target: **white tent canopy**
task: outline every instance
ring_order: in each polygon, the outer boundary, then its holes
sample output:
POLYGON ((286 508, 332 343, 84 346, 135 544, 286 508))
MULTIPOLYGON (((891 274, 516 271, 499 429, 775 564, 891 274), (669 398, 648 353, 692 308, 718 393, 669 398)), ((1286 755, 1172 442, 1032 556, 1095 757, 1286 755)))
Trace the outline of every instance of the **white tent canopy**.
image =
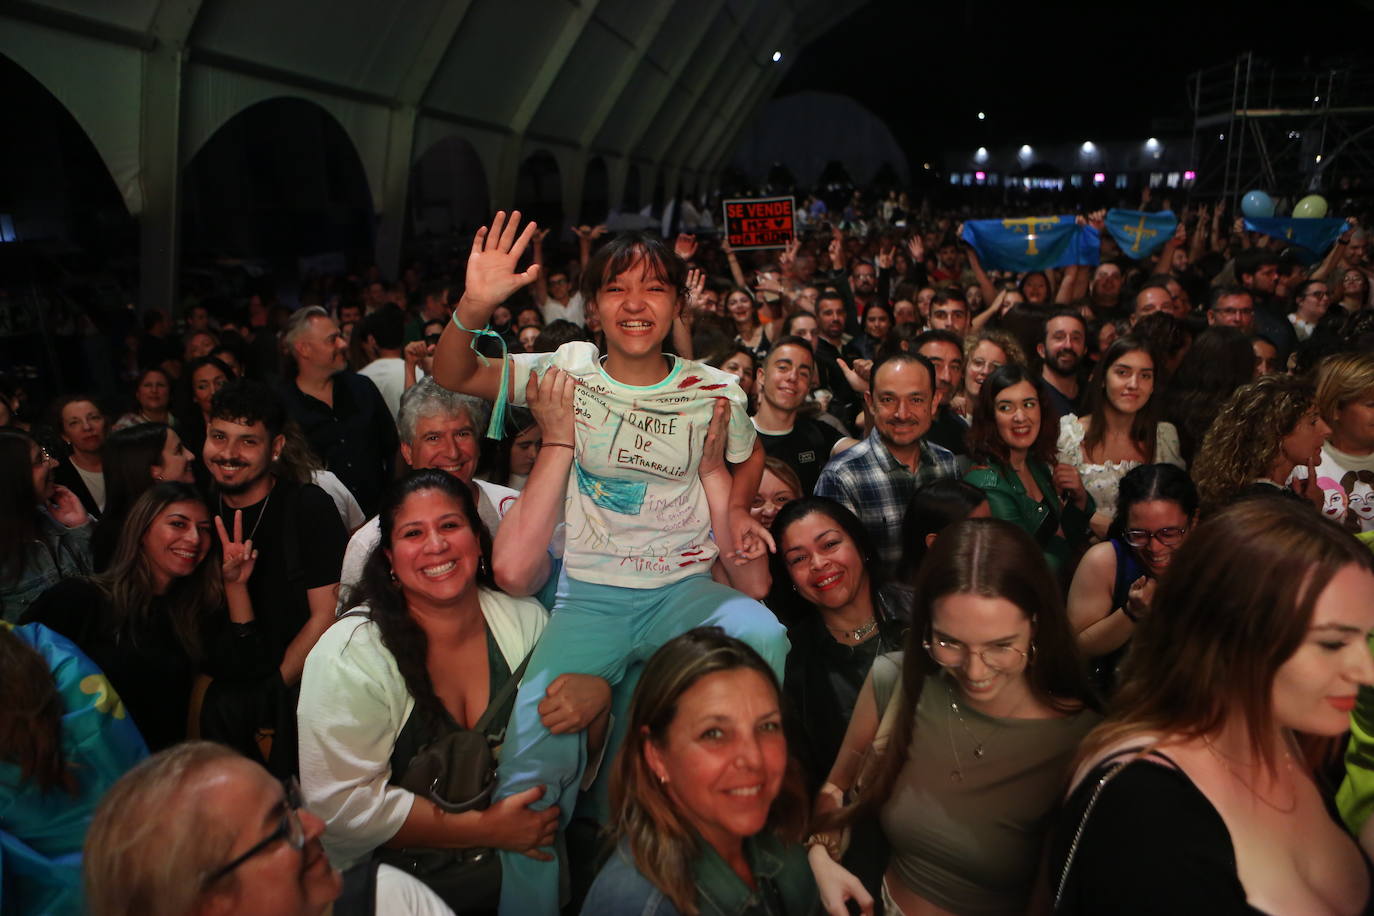
POLYGON ((521 164, 535 152, 546 151, 558 162, 564 214, 579 215, 589 160, 600 157, 608 173, 609 205, 618 210, 633 163, 641 185, 629 196, 645 201, 660 181, 669 194, 712 184, 751 117, 772 94, 796 53, 864 0, 332 0, 27 0, 0 5, 0 52, 32 75, 63 104, 90 138, 132 214, 141 220, 142 304, 169 307, 176 295, 180 171, 226 122, 254 104, 274 98, 300 98, 318 105, 343 127, 362 163, 377 217, 377 259, 385 271, 394 272, 399 256, 411 166, 448 137, 462 137, 480 160, 492 206, 508 206, 514 197, 521 164))

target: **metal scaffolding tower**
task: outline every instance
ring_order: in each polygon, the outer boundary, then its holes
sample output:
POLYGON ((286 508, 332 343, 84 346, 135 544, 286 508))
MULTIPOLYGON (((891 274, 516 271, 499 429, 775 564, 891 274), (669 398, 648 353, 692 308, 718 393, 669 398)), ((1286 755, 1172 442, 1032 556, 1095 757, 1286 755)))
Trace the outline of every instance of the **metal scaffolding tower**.
POLYGON ((1229 201, 1234 206, 1245 192, 1255 187, 1291 202, 1308 193, 1323 193, 1333 201, 1374 197, 1374 67, 1367 62, 1323 68, 1274 65, 1247 51, 1233 62, 1194 72, 1189 78, 1188 93, 1193 116, 1192 157, 1197 174, 1192 196, 1229 201))

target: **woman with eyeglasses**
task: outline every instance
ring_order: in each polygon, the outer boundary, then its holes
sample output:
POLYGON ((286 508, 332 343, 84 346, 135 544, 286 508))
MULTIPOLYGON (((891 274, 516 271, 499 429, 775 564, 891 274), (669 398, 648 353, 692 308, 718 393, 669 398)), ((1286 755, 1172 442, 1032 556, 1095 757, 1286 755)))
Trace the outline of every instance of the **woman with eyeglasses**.
POLYGON ((188 741, 157 754, 130 770, 102 799, 87 834, 83 866, 89 916, 313 916, 373 912, 412 916, 444 916, 452 911, 419 881, 394 867, 380 866, 373 875, 346 883, 327 858, 321 844, 322 821, 303 807, 294 780, 283 787, 263 768, 220 744, 188 741))
POLYGON ((935 542, 914 582, 915 601, 905 653, 880 657, 864 685, 839 754, 817 801, 816 812, 824 831, 813 836, 809 856, 826 912, 843 916, 850 900, 869 910, 873 890, 880 891, 887 914, 1025 913, 1031 910, 1046 830, 1077 745, 1101 718, 1053 578, 1036 543, 1015 525, 995 519, 967 519, 944 531, 935 542), (838 830, 876 814, 892 851, 880 888, 868 889, 836 861, 840 851, 838 830))
POLYGON ((1147 464, 1131 469, 1121 480, 1115 518, 1106 540, 1088 549, 1076 570, 1067 598, 1069 618, 1082 652, 1090 660, 1097 685, 1104 696, 1112 693, 1116 680, 1116 671, 1137 626, 1149 612, 1158 580, 1197 519, 1198 493, 1187 473, 1172 464, 1147 464))
POLYGON ((1179 550, 1160 586, 1153 609, 1132 640, 1110 717, 1083 742, 1066 802, 1051 839, 1047 868, 1058 914, 1260 913, 1347 916, 1368 912, 1371 884, 1368 860, 1330 814, 1316 757, 1303 751, 1347 732, 1358 695, 1374 684, 1374 667, 1367 641, 1374 632, 1374 559, 1366 547, 1295 500, 1255 499, 1232 505, 1202 522, 1179 550))
POLYGON ((1026 362, 1022 350, 1011 335, 997 330, 983 330, 964 342, 964 366, 959 391, 951 397, 950 406, 954 414, 966 422, 970 422, 983 384, 990 375, 1004 365, 1012 363, 1024 366, 1026 362))
POLYGON ((993 517, 1014 522, 1039 543, 1056 577, 1069 566, 1078 550, 1086 546, 1094 505, 1076 469, 1054 462, 1054 432, 1044 420, 1035 376, 1021 364, 1012 363, 995 370, 981 386, 967 443, 975 467, 963 479, 984 491, 993 517))
POLYGON ((80 500, 72 491, 56 483, 53 474, 59 462, 26 432, 15 429, 0 429, 0 619, 16 623, 37 597, 64 578, 88 574, 92 568, 91 543, 95 524, 80 500))
POLYGON ((1068 414, 1059 420, 1056 460, 1077 470, 1096 507, 1089 524, 1096 537, 1105 538, 1116 513, 1118 488, 1123 475, 1133 467, 1159 461, 1183 467, 1176 429, 1169 423, 1157 421, 1155 392, 1158 379, 1155 356, 1145 341, 1129 336, 1116 339, 1095 366, 1087 387, 1085 409, 1081 415, 1068 414))

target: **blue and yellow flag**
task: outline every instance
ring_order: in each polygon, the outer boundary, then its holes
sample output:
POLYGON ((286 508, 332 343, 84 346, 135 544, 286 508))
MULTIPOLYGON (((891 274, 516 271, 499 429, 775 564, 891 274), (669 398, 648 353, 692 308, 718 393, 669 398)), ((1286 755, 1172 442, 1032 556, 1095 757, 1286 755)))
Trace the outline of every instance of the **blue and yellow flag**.
POLYGON ((1257 232, 1292 243, 1315 254, 1322 254, 1334 243, 1346 227, 1346 220, 1341 218, 1271 218, 1245 218, 1245 228, 1249 231, 1257 232))
POLYGON ((1099 258, 1100 239, 1097 230, 1088 225, 1078 225, 1072 215, 965 221, 961 238, 975 249, 984 268, 1022 272, 1060 267, 1073 264, 1097 265, 1099 258))
POLYGON ((1107 212, 1105 223, 1106 229, 1117 242, 1125 256, 1137 260, 1147 257, 1164 245, 1173 235, 1177 226, 1177 218, 1173 212, 1167 210, 1154 213, 1128 210, 1112 209, 1107 212))

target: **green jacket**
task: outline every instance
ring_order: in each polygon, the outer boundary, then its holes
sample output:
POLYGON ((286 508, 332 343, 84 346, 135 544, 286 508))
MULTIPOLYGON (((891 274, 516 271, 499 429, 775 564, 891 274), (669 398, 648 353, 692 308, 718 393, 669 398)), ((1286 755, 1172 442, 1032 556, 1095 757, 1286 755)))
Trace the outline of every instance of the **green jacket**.
POLYGON ((991 514, 996 518, 1012 522, 1035 538, 1041 545, 1051 569, 1057 574, 1087 543, 1089 536, 1089 521, 1095 510, 1095 504, 1089 495, 1086 510, 1079 510, 1073 503, 1061 504, 1048 464, 1029 458, 1028 467, 1045 499, 1043 503, 1036 502, 1029 494, 1017 474, 1007 465, 1000 462, 971 470, 965 477, 965 481, 983 490, 987 497, 991 514), (1038 535, 1043 525, 1048 534, 1038 535))
MULTIPOLYGON (((1359 689, 1356 708, 1351 716, 1351 736, 1346 755, 1346 776, 1337 793, 1336 803, 1341 816, 1352 833, 1358 836, 1368 818, 1374 811, 1374 688, 1363 686, 1359 689)), ((1374 550, 1374 531, 1357 536, 1374 550)), ((1369 640, 1371 651, 1374 651, 1374 637, 1369 640)))

